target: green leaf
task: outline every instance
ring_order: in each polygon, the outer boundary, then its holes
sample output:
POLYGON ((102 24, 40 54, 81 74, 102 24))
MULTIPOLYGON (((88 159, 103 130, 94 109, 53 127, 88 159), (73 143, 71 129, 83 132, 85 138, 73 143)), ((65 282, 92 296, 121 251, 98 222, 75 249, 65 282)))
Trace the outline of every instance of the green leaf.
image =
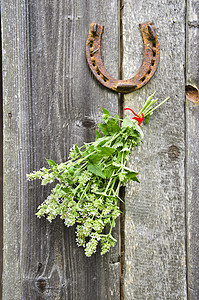
POLYGON ((141 128, 135 120, 134 124, 133 124, 135 129, 139 132, 141 139, 143 139, 144 135, 142 130, 141 129, 141 128))
POLYGON ((119 121, 119 116, 117 114, 115 118, 118 123, 119 121))
POLYGON ((93 144, 94 145, 100 146, 105 144, 109 139, 110 141, 110 137, 108 136, 106 137, 102 137, 97 139, 93 144))
POLYGON ((120 147, 123 147, 124 143, 121 141, 117 141, 116 139, 116 142, 112 145, 113 146, 111 147, 116 149, 120 147))
POLYGON ((81 154, 81 152, 78 146, 77 145, 76 143, 75 145, 75 150, 77 154, 81 154))
POLYGON ((113 154, 114 151, 115 153, 115 149, 111 147, 101 146, 103 147, 97 147, 97 153, 98 153, 104 156, 109 156, 113 154))
POLYGON ((68 170, 71 175, 73 175, 75 171, 75 168, 72 166, 70 166, 68 170))
POLYGON ((96 140, 102 137, 98 130, 96 128, 96 140))
POLYGON ((63 187, 62 185, 61 190, 65 192, 63 193, 69 194, 71 191, 72 190, 68 187, 63 187))
POLYGON ((105 175, 102 171, 101 167, 98 165, 92 164, 88 164, 87 169, 92 173, 97 176, 99 176, 103 178, 105 178, 105 175))
POLYGON ((109 111, 104 108, 102 108, 102 109, 104 113, 103 117, 102 115, 102 120, 106 123, 107 123, 110 116, 110 115, 109 111))
POLYGON ((50 167, 51 166, 57 166, 57 164, 52 160, 46 159, 46 160, 50 167))
POLYGON ((144 120, 145 124, 148 124, 149 122, 149 117, 152 115, 147 115, 149 116, 146 116, 144 120))
POLYGON ((97 153, 92 155, 87 159, 93 164, 98 164, 99 162, 103 157, 103 155, 97 154, 97 153))
POLYGON ((121 164, 122 160, 123 153, 120 151, 121 152, 117 153, 117 158, 116 156, 115 162, 121 164))
POLYGON ((126 176, 127 179, 130 180, 135 181, 139 183, 140 182, 134 173, 128 173, 126 176))
POLYGON ((125 177, 126 177, 127 180, 125 181, 131 180, 139 182, 138 178, 136 177, 138 174, 138 172, 134 171, 127 167, 124 168, 124 169, 126 173, 125 177))
POLYGON ((133 123, 131 119, 127 116, 126 115, 122 123, 122 128, 131 127, 129 128, 133 127, 133 123))
POLYGON ((114 134, 120 132, 121 130, 120 126, 118 124, 118 120, 117 120, 113 118, 109 120, 108 119, 107 126, 108 130, 110 134, 114 134))
POLYGON ((113 176, 113 172, 114 172, 116 168, 114 166, 110 166, 104 169, 104 173, 106 177, 107 178, 111 178, 113 176))
POLYGON ((102 133, 103 135, 108 136, 109 134, 108 127, 107 129, 107 124, 102 123, 98 123, 98 127, 102 133))
POLYGON ((141 138, 145 137, 144 136, 144 135, 139 125, 138 125, 137 121, 133 120, 133 121, 127 116, 125 116, 125 119, 124 119, 122 124, 122 128, 126 128, 127 127, 132 128, 139 132, 141 138))
POLYGON ((103 111, 105 115, 106 115, 110 116, 110 112, 104 108, 102 108, 103 111))

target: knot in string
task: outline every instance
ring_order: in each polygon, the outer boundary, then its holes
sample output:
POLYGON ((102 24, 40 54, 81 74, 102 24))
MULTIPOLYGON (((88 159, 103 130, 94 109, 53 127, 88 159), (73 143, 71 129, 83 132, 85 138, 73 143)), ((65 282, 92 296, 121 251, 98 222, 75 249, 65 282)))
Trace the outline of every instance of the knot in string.
POLYGON ((131 108, 125 108, 122 110, 129 110, 135 115, 132 119, 139 121, 138 122, 139 127, 144 119, 144 115, 142 112, 141 115, 143 117, 141 117, 134 112, 131 108))

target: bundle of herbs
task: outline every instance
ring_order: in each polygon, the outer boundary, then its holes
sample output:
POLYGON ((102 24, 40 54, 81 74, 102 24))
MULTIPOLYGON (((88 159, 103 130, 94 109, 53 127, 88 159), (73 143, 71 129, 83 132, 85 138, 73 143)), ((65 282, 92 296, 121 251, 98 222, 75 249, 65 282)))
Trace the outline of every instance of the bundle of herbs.
POLYGON ((129 155, 133 147, 139 146, 143 138, 143 133, 140 127, 143 118, 147 122, 153 111, 165 102, 168 98, 155 107, 153 106, 157 100, 152 99, 154 94, 147 99, 147 101, 138 115, 130 109, 135 115, 132 120, 127 116, 121 121, 117 115, 114 119, 107 110, 103 108, 103 112, 102 123, 99 123, 95 141, 90 143, 86 143, 81 147, 74 145, 70 152, 68 161, 64 163, 58 164, 51 160, 47 160, 50 168, 44 168, 27 175, 28 180, 41 179, 43 185, 54 182, 57 183, 46 200, 39 206, 36 214, 38 217, 45 216, 50 222, 58 216, 63 219, 66 226, 72 226, 76 223, 76 239, 77 245, 85 247, 85 252, 86 256, 91 256, 96 250, 99 240, 101 243, 101 253, 102 255, 109 251, 111 247, 115 245, 116 241, 112 234, 115 223, 120 214, 119 201, 122 201, 119 196, 120 187, 125 185, 129 180, 139 182, 136 171, 130 169, 126 166, 129 155))

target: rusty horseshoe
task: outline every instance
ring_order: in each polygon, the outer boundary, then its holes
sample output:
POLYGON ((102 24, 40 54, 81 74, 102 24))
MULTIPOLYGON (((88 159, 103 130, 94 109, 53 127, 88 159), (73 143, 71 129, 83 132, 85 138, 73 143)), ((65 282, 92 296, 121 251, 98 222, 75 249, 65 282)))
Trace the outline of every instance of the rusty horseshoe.
POLYGON ((101 84, 110 89, 116 92, 121 93, 128 93, 136 90, 142 87, 147 84, 154 74, 157 68, 160 58, 160 47, 154 25, 150 23, 139 24, 143 42, 143 60, 142 64, 140 68, 135 76, 129 79, 125 80, 120 80, 112 78, 104 66, 101 53, 101 40, 104 26, 96 23, 91 23, 89 28, 89 32, 86 44, 86 55, 88 64, 93 74, 101 84))

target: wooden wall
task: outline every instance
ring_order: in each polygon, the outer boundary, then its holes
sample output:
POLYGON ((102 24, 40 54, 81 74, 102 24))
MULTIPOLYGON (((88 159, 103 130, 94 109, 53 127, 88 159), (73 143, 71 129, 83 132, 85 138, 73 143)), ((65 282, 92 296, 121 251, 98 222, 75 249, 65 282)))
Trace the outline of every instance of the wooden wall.
POLYGON ((123 76, 128 77, 140 67, 142 44, 137 24, 147 21, 153 21, 156 27, 161 49, 161 55, 160 64, 154 78, 148 83, 146 87, 124 97, 126 106, 134 107, 138 112, 146 98, 156 90, 156 97, 163 99, 170 95, 170 100, 152 116, 148 126, 143 127, 145 136, 143 145, 132 153, 129 165, 139 172, 140 184, 131 184, 126 188, 125 211, 125 249, 124 294, 127 299, 185 299, 187 294, 186 279, 186 257, 185 180, 185 153, 186 149, 185 136, 185 111, 184 107, 185 99, 185 9, 185 1, 153 1, 147 0, 136 2, 132 5, 132 1, 124 0, 123 22, 124 46, 123 76))
MULTIPOLYGON (((3 104, 2 85, 2 72, 0 72, 0 298, 1 300, 2 290, 2 278, 3 260, 3 104)), ((2 70, 2 48, 0 44, 0 70, 2 70)))
POLYGON ((197 92, 199 87, 198 68, 198 2, 193 0, 182 1, 152 0, 111 0, 82 1, 56 0, 2 0, 1 8, 2 20, 3 83, 4 169, 4 240, 3 299, 65 299, 69 300, 140 299, 199 299, 199 263, 198 254, 199 214, 197 181, 199 157, 198 152, 198 131, 199 113, 198 108, 190 99, 186 100, 185 85, 193 85, 197 92), (75 143, 80 144, 94 140, 96 123, 100 120, 102 107, 108 108, 113 116, 122 109, 122 103, 138 111, 146 98, 156 90, 158 98, 162 100, 170 95, 170 100, 151 117, 150 124, 143 127, 145 136, 143 145, 132 153, 129 164, 139 172, 140 184, 131 183, 126 187, 124 213, 121 221, 117 226, 115 235, 121 242, 107 255, 102 258, 98 252, 90 258, 85 257, 83 249, 77 247, 75 243, 75 229, 65 227, 61 219, 50 223, 44 219, 37 219, 35 215, 38 205, 47 197, 49 190, 40 186, 40 182, 27 182, 26 174, 45 165, 45 157, 59 162, 66 161, 70 147, 75 143), (139 30, 139 23, 154 21, 161 49, 161 60, 156 74, 146 86, 135 92, 121 97, 98 84, 91 74, 87 66, 85 56, 85 44, 90 23, 95 22, 104 25, 102 48, 104 64, 114 78, 128 78, 138 71, 142 61, 142 42, 139 30))
POLYGON ((119 68, 118 11, 117 1, 112 1, 107 9, 108 1, 70 1, 64 0, 34 1, 2 1, 3 31, 3 49, 4 53, 3 64, 4 88, 4 241, 4 299, 39 299, 43 296, 47 299, 108 299, 112 297, 118 300, 120 287, 119 276, 118 245, 108 256, 102 257, 98 254, 90 258, 85 257, 83 249, 76 247, 74 228, 67 229, 61 220, 57 220, 51 224, 44 219, 38 220, 35 215, 38 206, 48 194, 48 190, 41 187, 39 182, 29 183, 26 179, 26 174, 45 165, 45 158, 51 158, 57 162, 61 162, 67 159, 69 149, 75 143, 80 144, 93 140, 96 123, 101 119, 102 107, 109 109, 114 116, 117 112, 118 104, 118 96, 102 88, 92 77, 87 66, 85 55, 85 45, 90 23, 94 21, 104 24, 106 33, 103 40, 105 64, 110 68, 113 75, 117 77, 119 68))
POLYGON ((194 88, 194 92, 191 98, 187 97, 186 106, 186 206, 187 228, 187 265, 188 287, 188 295, 189 299, 199 299, 199 190, 198 186, 199 162, 199 108, 194 100, 199 101, 199 1, 189 0, 187 4, 186 40, 186 86, 194 88))

